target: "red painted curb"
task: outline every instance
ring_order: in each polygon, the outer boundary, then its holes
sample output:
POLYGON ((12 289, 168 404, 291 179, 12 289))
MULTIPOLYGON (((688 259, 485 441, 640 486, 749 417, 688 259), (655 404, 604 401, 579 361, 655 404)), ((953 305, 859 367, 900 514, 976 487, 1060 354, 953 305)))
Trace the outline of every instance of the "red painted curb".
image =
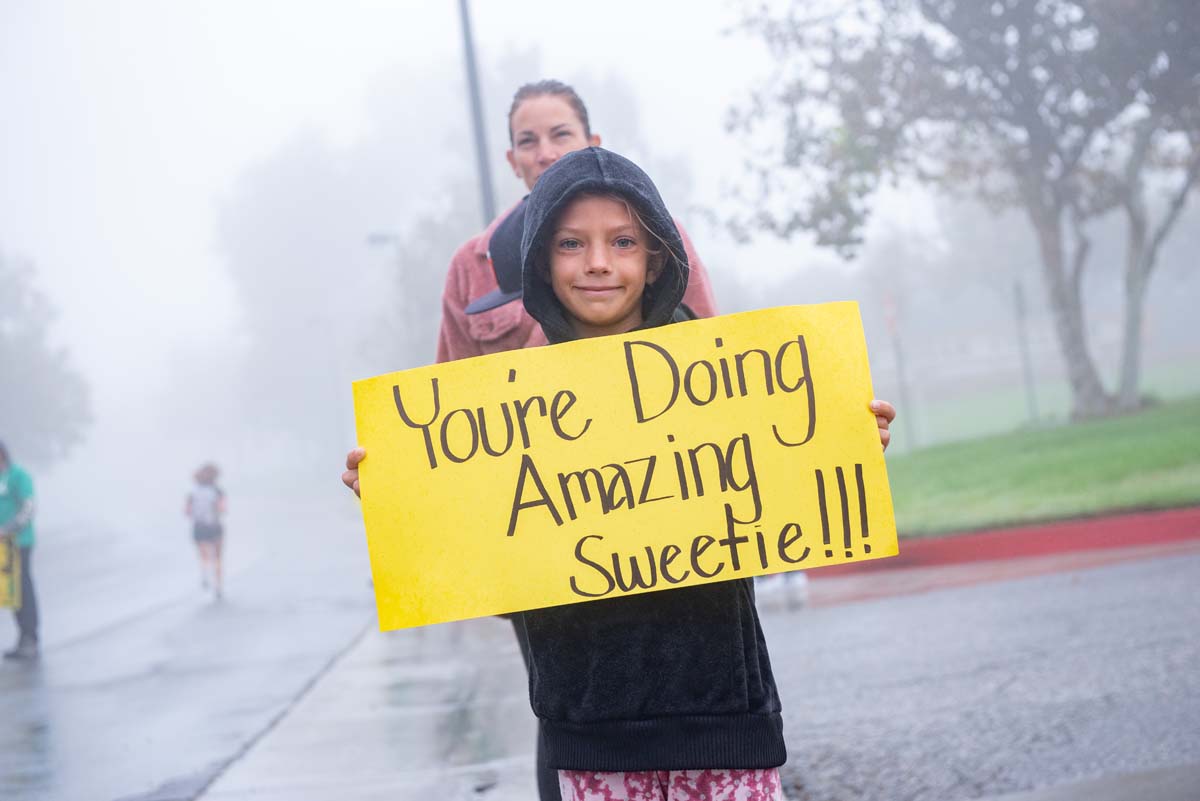
POLYGON ((1156 511, 1123 513, 1104 516, 938 537, 901 541, 899 556, 814 568, 809 573, 815 578, 882 570, 1000 560, 1188 541, 1200 539, 1200 506, 1156 511))

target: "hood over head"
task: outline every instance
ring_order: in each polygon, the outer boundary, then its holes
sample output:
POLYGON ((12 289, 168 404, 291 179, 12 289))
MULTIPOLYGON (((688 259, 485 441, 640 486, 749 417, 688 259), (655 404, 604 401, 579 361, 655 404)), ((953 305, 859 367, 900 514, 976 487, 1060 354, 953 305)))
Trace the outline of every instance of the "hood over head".
POLYGON ((665 246, 663 270, 655 283, 646 286, 643 302, 643 329, 670 322, 685 293, 689 271, 682 239, 653 182, 636 164, 617 154, 599 147, 590 147, 562 156, 540 176, 527 201, 521 250, 524 305, 529 314, 540 323, 549 341, 553 343, 575 339, 575 334, 550 284, 537 270, 536 255, 545 248, 560 213, 571 200, 582 194, 615 194, 627 200, 638 213, 646 226, 665 246))

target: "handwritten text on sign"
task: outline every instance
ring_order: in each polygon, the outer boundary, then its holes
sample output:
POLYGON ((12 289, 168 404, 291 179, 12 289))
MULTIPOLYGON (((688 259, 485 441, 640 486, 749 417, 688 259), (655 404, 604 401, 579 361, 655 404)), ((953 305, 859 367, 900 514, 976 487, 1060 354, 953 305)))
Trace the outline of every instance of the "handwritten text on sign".
POLYGON ((875 419, 868 406, 872 393, 864 336, 856 303, 769 309, 443 364, 366 379, 353 384, 359 441, 369 455, 360 468, 360 485, 381 626, 388 629, 522 610, 885 556, 898 552, 890 496, 875 419))

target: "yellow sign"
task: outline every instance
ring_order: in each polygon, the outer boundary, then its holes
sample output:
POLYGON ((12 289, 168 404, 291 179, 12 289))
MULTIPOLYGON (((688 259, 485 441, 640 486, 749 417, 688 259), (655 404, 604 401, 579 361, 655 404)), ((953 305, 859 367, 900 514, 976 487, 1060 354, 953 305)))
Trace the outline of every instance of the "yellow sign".
POLYGON ((898 552, 889 486, 874 415, 867 408, 873 397, 865 341, 857 303, 835 303, 768 309, 418 368, 354 382, 358 442, 368 453, 360 468, 360 486, 381 629, 393 629, 894 555, 898 552))
POLYGON ((21 586, 19 550, 10 537, 0 541, 0 608, 21 608, 20 591, 21 586))

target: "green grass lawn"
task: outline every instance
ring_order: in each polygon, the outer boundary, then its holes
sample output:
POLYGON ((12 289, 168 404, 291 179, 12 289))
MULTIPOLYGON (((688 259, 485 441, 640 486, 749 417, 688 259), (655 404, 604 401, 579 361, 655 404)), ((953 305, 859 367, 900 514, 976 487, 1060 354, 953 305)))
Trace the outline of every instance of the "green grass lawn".
POLYGON ((1176 506, 1200 502, 1200 396, 1165 403, 1138 414, 1037 430, 1029 430, 943 445, 887 457, 898 529, 903 537, 959 531, 1024 522, 1065 518, 1118 510, 1176 506))

